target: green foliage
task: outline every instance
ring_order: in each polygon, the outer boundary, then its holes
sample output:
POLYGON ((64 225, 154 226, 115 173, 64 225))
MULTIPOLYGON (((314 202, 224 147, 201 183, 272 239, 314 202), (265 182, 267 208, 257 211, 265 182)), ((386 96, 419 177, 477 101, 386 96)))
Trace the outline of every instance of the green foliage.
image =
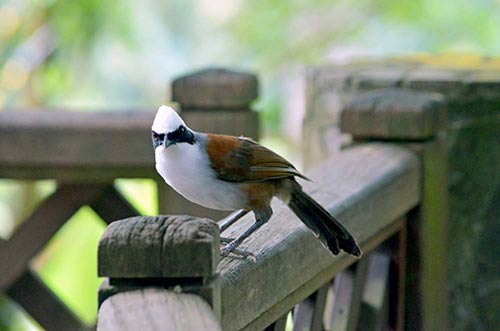
MULTIPOLYGON (((165 101, 165 86, 171 78, 192 69, 207 65, 222 65, 249 69, 258 73, 263 84, 262 97, 255 106, 261 113, 266 132, 277 132, 282 118, 282 96, 278 74, 294 64, 314 64, 323 62, 332 52, 355 46, 364 54, 391 54, 403 51, 433 52, 452 51, 471 51, 494 56, 500 52, 500 2, 493 0, 399 0, 301 0, 241 1, 175 0, 164 2, 155 1, 43 0, 20 0, 16 1, 0 1, 0 10, 8 8, 0 18, 12 20, 11 30, 0 30, 0 107, 7 105, 50 106, 83 105, 88 107, 111 108, 119 107, 130 109, 130 105, 149 105, 165 101), (31 63, 25 49, 26 43, 42 28, 48 29, 53 49, 42 57, 42 63, 31 63), (28 82, 16 90, 5 83, 5 66, 12 60, 27 61, 28 82)), ((84 208, 61 230, 35 262, 35 267, 53 290, 89 324, 95 319, 97 278, 95 274, 97 241, 103 230, 103 224, 88 208, 84 208)), ((154 184, 146 181, 118 181, 118 187, 145 214, 156 214, 154 184)), ((18 317, 5 317, 16 309, 0 301, 0 318, 0 330, 18 322, 18 317)), ((16 210, 17 205, 1 184, 0 189, 0 214, 10 216, 7 205, 16 210)), ((14 78, 21 76, 14 71, 14 78)))

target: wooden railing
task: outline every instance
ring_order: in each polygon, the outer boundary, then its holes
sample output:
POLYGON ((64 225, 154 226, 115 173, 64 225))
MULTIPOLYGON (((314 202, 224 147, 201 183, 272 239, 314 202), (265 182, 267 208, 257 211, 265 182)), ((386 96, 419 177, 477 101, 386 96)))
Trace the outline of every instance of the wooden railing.
MULTIPOLYGON (((405 237, 406 215, 419 204, 421 196, 420 163, 416 155, 405 149, 383 144, 365 144, 345 149, 338 155, 306 174, 314 181, 305 185, 305 189, 350 229, 361 245, 365 255, 359 260, 346 255, 332 256, 287 208, 278 202, 273 205, 274 215, 268 224, 243 245, 255 255, 256 261, 226 258, 219 262, 219 227, 210 220, 179 216, 139 217, 115 222, 107 229, 99 245, 99 276, 108 277, 100 291, 98 330, 199 330, 199 326, 206 322, 205 330, 284 330, 288 312, 293 311, 294 330, 357 330, 382 330, 389 326, 396 329, 402 329, 405 268, 405 237)), ((235 236, 254 221, 250 214, 230 228, 224 236, 235 236)))
MULTIPOLYGON (((57 190, 41 203, 26 220, 22 222, 8 240, 0 240, 0 291, 5 293, 22 307, 46 330, 78 330, 94 327, 84 325, 44 283, 30 267, 30 262, 44 247, 51 238, 80 207, 88 205, 108 224, 116 220, 139 214, 114 186, 114 180, 118 178, 151 178, 158 182, 159 209, 163 213, 189 209, 191 213, 219 217, 223 215, 193 205, 181 198, 163 183, 155 171, 150 129, 156 108, 145 111, 125 111, 109 113, 85 113, 51 110, 0 110, 0 178, 24 180, 53 179, 57 182, 57 190)), ((183 109, 183 118, 196 130, 248 136, 258 138, 258 124, 256 112, 250 111, 249 103, 257 97, 257 82, 255 76, 213 68, 174 80, 172 99, 178 102, 183 109), (232 97, 226 99, 228 92, 232 97)))
MULTIPOLYGON (((283 205, 274 204, 275 216, 242 246, 256 255, 256 261, 218 258, 220 232, 214 222, 189 216, 142 217, 111 223, 99 246, 99 273, 107 278, 100 290, 99 330, 183 329, 284 330, 291 310, 295 330, 344 330, 365 329, 446 330, 492 329, 498 325, 497 248, 500 154, 498 109, 500 77, 497 60, 483 59, 484 68, 457 69, 426 59, 423 63, 402 60, 311 69, 308 73, 306 113, 303 142, 305 163, 314 182, 304 187, 348 227, 358 239, 365 253, 359 261, 343 254, 333 258, 283 205), (340 128, 354 143, 339 150, 340 128)), ((55 330, 79 329, 81 322, 54 296, 29 268, 27 263, 80 204, 90 204, 107 222, 136 214, 111 183, 116 177, 155 177, 149 139, 150 112, 140 128, 130 125, 131 118, 114 117, 122 125, 110 124, 103 115, 87 115, 66 120, 56 115, 51 121, 62 123, 53 126, 38 115, 35 121, 5 112, 0 114, 0 174, 6 178, 55 178, 60 186, 8 241, 0 242, 1 290, 20 303, 45 328, 55 330), (120 144, 127 145, 133 158, 121 164, 113 153, 120 144), (76 143, 83 154, 78 157, 60 141, 76 143), (96 151, 102 158, 88 162, 83 151, 96 151), (86 145, 85 134, 99 141, 86 145)), ((256 94, 256 80, 243 78, 245 89, 207 89, 204 78, 181 80, 173 90, 175 99, 187 110, 183 117, 198 130, 256 136, 256 113, 243 111, 256 94), (210 97, 216 95, 225 100, 228 94, 241 93, 239 103, 229 97, 217 108, 210 97), (184 99, 182 86, 188 91, 184 99)), ((223 216, 178 201, 178 196, 159 180, 160 213, 165 214, 190 214, 217 220, 223 216)), ((224 237, 233 236, 253 220, 248 216, 223 233, 224 237)))

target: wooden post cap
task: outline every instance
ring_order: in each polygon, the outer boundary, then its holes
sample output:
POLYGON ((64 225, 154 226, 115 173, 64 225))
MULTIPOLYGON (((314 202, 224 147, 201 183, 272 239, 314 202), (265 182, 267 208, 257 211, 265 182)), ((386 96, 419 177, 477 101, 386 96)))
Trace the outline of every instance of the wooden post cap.
POLYGON ((443 96, 437 93, 416 91, 398 88, 391 88, 361 93, 350 101, 344 108, 341 114, 341 131, 352 134, 355 138, 408 139, 422 140, 434 136, 445 127, 446 108, 443 96))
POLYGON ((172 101, 179 103, 183 110, 198 109, 228 110, 226 109, 237 110, 248 109, 250 102, 257 98, 258 94, 258 84, 257 77, 253 74, 240 72, 219 68, 209 68, 175 79, 172 84, 172 101))
POLYGON ((98 275, 102 277, 119 278, 183 278, 206 277, 214 275, 220 256, 219 227, 213 220, 188 216, 173 216, 161 215, 156 217, 148 216, 134 217, 114 222, 109 225, 99 242, 98 255, 98 275))

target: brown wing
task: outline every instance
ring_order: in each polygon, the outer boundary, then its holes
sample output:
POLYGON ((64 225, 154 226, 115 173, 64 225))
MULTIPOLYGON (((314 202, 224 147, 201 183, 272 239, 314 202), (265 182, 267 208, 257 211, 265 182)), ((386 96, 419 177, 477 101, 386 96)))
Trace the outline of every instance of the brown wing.
POLYGON ((306 179, 292 164, 282 157, 272 151, 250 139, 246 138, 211 134, 207 134, 207 151, 213 168, 216 172, 219 179, 235 182, 255 182, 297 176, 306 179))

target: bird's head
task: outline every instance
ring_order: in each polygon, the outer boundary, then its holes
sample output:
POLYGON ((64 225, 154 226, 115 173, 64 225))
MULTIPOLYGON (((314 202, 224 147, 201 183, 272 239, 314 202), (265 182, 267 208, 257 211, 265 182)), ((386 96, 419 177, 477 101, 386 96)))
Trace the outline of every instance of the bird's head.
POLYGON ((193 132, 187 127, 182 119, 173 108, 163 105, 158 110, 152 125, 152 136, 153 146, 155 149, 161 146, 167 148, 172 145, 183 143, 194 144, 195 137, 193 132))

